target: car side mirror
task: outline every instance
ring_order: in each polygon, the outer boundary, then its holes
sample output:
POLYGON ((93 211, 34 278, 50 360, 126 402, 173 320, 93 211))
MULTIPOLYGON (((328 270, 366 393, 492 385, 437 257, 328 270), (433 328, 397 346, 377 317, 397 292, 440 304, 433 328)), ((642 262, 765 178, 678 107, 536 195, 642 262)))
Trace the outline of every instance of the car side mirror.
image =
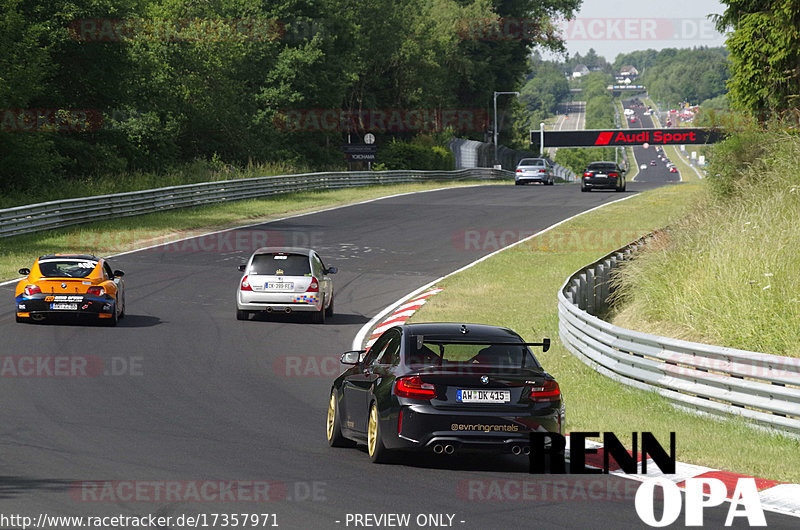
POLYGON ((361 361, 361 357, 365 350, 358 351, 349 351, 342 354, 341 359, 341 364, 352 365, 358 365, 361 361))
POLYGON ((247 266, 246 264, 241 264, 238 266, 238 270, 242 272, 244 272, 246 270, 247 266))
POLYGON ((327 268, 325 272, 327 274, 335 274, 338 272, 338 268, 334 266, 330 266, 332 267, 327 268))
POLYGON ((26 268, 22 268, 18 271, 20 275, 24 275, 26 276, 30 274, 30 269, 26 268))

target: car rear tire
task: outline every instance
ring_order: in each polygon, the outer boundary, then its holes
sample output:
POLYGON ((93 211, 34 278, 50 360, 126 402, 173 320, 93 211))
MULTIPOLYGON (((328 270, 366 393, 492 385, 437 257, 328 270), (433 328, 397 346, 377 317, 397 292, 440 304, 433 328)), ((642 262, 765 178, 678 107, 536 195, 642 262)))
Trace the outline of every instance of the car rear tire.
POLYGON ((15 315, 15 319, 17 323, 24 323, 28 322, 29 319, 24 317, 20 317, 15 315))
POLYGON ((249 312, 244 310, 238 310, 237 308, 236 315, 237 320, 248 320, 249 316, 249 312))
POLYGON ((105 324, 109 327, 114 327, 118 324, 119 316, 117 310, 118 305, 118 301, 119 300, 115 301, 115 306, 113 312, 112 310, 111 318, 107 319, 106 320, 105 324))
POLYGON ((515 180, 515 185, 522 185, 522 182, 516 181, 515 180))
POLYGON ((547 180, 545 184, 550 186, 554 185, 554 180, 552 179, 548 181, 547 180))
POLYGON ((328 443, 332 447, 353 447, 355 443, 345 438, 341 432, 341 421, 338 409, 338 401, 336 398, 336 391, 332 389, 329 401, 328 408, 326 431, 328 443))
POLYGON ((334 299, 335 298, 331 297, 330 303, 327 309, 326 310, 326 316, 328 317, 332 317, 334 313, 334 299))
POLYGON ((378 418, 377 406, 374 401, 370 408, 368 421, 367 444, 367 451, 372 463, 387 463, 390 459, 390 451, 384 446, 378 418))
POLYGON ((320 310, 313 313, 313 317, 312 318, 314 323, 320 324, 324 324, 326 320, 326 311, 324 307, 324 302, 323 300, 323 305, 320 310))
POLYGON ((581 192, 589 192, 590 190, 590 188, 586 186, 582 185, 581 186, 581 192))

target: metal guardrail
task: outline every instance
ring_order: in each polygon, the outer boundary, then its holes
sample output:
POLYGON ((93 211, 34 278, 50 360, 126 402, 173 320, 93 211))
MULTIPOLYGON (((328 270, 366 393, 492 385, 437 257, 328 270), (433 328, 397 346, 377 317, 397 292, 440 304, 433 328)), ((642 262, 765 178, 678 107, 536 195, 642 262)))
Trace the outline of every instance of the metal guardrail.
POLYGON ((104 219, 137 215, 177 208, 301 191, 346 188, 382 184, 390 184, 436 180, 497 179, 513 179, 513 172, 488 168, 470 168, 453 171, 384 171, 310 173, 291 175, 261 177, 194 184, 107 195, 61 200, 21 206, 0 210, 0 237, 4 237, 64 227, 104 219))
POLYGON ((608 308, 607 302, 610 292, 609 278, 611 270, 643 245, 645 240, 639 240, 594 262, 569 277, 558 294, 560 339, 567 348, 586 364, 602 374, 627 385, 658 393, 681 407, 725 417, 740 416, 752 423, 778 430, 795 437, 800 436, 800 359, 677 340, 620 328, 593 315, 608 308))

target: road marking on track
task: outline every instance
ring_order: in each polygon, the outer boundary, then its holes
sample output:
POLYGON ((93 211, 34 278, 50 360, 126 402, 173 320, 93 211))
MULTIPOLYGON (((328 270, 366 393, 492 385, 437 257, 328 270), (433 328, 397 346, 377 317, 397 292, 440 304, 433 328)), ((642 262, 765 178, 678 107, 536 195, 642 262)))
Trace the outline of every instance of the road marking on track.
POLYGON ((401 306, 408 303, 425 291, 432 288, 439 282, 451 276, 468 269, 496 255, 503 251, 528 241, 580 216, 610 205, 632 198, 637 195, 628 195, 628 196, 605 203, 579 213, 547 227, 538 232, 488 254, 460 268, 426 284, 399 299, 383 309, 361 328, 353 339, 352 350, 360 350, 364 348, 367 336, 385 317, 401 306))
MULTIPOLYGON (((434 188, 436 189, 407 192, 378 197, 357 202, 330 207, 294 215, 242 225, 237 226, 200 234, 193 234, 193 235, 168 241, 163 241, 156 244, 143 247, 103 257, 108 258, 112 258, 143 251, 197 238, 200 238, 236 230, 269 224, 314 214, 326 212, 348 207, 360 205, 387 199, 420 193, 425 193, 460 188, 482 187, 483 183, 465 186, 434 188)), ((19 278, 0 282, 0 287, 16 283, 23 278, 19 278)))

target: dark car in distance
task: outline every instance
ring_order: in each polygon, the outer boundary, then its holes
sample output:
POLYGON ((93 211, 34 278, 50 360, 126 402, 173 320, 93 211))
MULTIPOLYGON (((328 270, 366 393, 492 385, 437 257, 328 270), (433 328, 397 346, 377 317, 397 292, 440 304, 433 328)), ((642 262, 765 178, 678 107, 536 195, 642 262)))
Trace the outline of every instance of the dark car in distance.
POLYGON ((543 368, 528 346, 549 349, 549 338, 540 343, 527 343, 514 331, 502 327, 474 324, 446 323, 420 323, 393 327, 384 332, 367 352, 351 351, 342 355, 342 363, 352 366, 334 380, 329 398, 327 422, 327 439, 331 446, 342 447, 365 443, 371 462, 385 462, 401 451, 425 451, 444 455, 472 451, 529 455, 530 431, 561 433, 565 409, 558 383, 543 368))
POLYGON ((589 163, 581 178, 581 192, 587 192, 593 189, 614 189, 620 192, 625 191, 626 187, 625 174, 625 170, 614 162, 606 161, 597 161, 589 163))

